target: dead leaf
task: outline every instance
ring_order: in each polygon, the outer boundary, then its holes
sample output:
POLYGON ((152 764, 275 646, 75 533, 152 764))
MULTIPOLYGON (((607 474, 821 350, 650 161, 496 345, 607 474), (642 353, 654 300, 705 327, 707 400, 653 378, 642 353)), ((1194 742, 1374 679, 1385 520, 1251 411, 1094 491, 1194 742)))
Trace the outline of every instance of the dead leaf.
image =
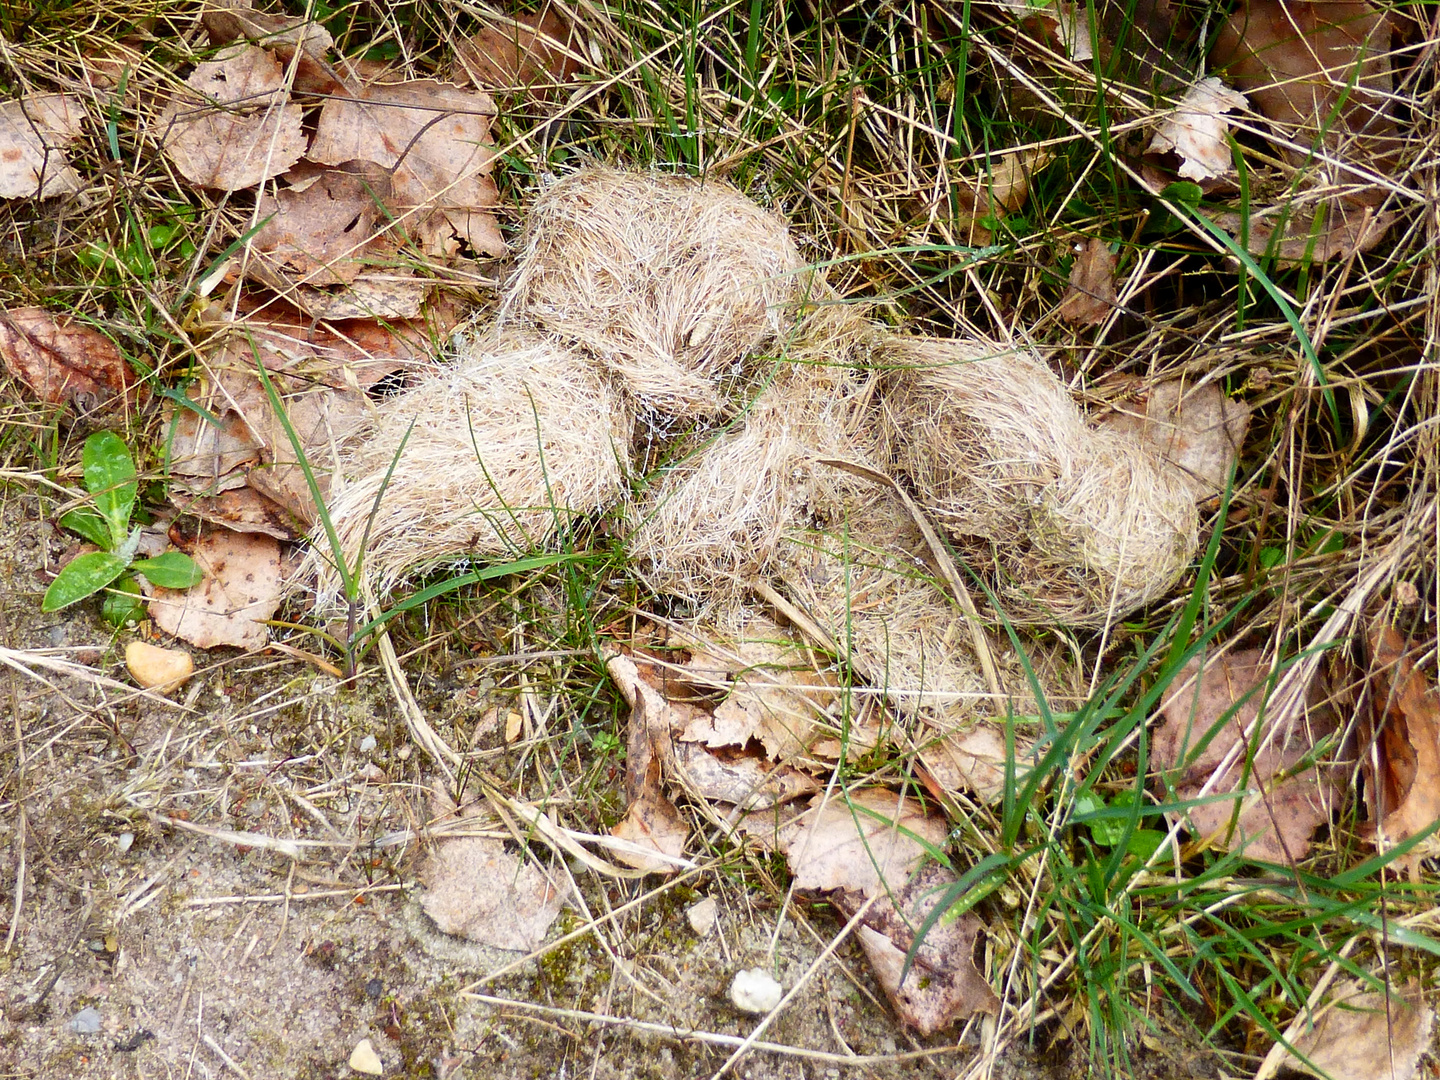
POLYGON ((1069 286, 1057 312, 1064 321, 1078 325, 1094 325, 1104 320, 1118 301, 1114 280, 1117 259, 1106 242, 1098 238, 1092 238, 1087 243, 1075 245, 1075 258, 1069 277, 1069 286))
POLYGON ((1226 211, 1215 214, 1216 223, 1238 238, 1244 236, 1247 250, 1253 255, 1272 257, 1284 262, 1304 264, 1323 262, 1370 251, 1382 241, 1399 215, 1390 211, 1376 211, 1373 207, 1351 205, 1322 191, 1311 191, 1287 198, 1274 205, 1252 208, 1246 218, 1237 212, 1226 211))
POLYGON ((1249 858, 1288 864, 1305 856, 1314 828, 1329 820, 1332 808, 1343 798, 1353 757, 1345 744, 1295 775, 1287 776, 1327 737, 1339 734, 1344 727, 1334 708, 1326 704, 1326 680, 1318 677, 1307 691, 1305 707, 1278 724, 1267 712, 1257 739, 1252 729, 1266 700, 1270 665, 1260 649, 1228 653, 1204 663, 1198 656, 1181 671, 1163 699, 1160 710, 1166 719, 1153 736, 1152 756, 1157 772, 1173 774, 1167 779, 1165 799, 1190 800, 1206 795, 1238 794, 1242 808, 1231 834, 1237 800, 1225 799, 1191 807, 1184 812, 1195 835, 1229 850, 1243 850, 1249 858), (1217 777, 1217 771, 1228 756, 1232 763, 1217 777))
POLYGON ((927 856, 923 841, 934 847, 944 846, 949 831, 944 819, 929 815, 919 802, 884 789, 872 788, 841 795, 817 796, 808 810, 782 828, 779 837, 780 849, 786 855, 796 888, 824 891, 844 889, 869 897, 909 879, 927 856))
POLYGON ((354 97, 331 97, 322 107, 309 159, 332 166, 351 161, 370 161, 392 171, 393 208, 402 211, 417 207, 481 210, 497 205, 498 190, 488 175, 494 163, 490 124, 497 111, 489 95, 429 79, 371 86, 354 97))
MULTIPOLYGON (((1391 626, 1382 626, 1370 633, 1371 672, 1369 737, 1375 740, 1379 767, 1378 774, 1370 753, 1363 755, 1371 820, 1366 831, 1382 850, 1430 827, 1440 816, 1440 698, 1426 676, 1415 667, 1407 640, 1391 626)), ((1420 860, 1439 846, 1431 839, 1396 862, 1417 874, 1420 860)))
POLYGON ((253 533, 241 534, 222 529, 209 529, 183 547, 206 575, 202 583, 184 592, 155 587, 147 608, 160 629, 204 649, 226 644, 254 651, 265 646, 268 630, 263 621, 272 618, 281 601, 283 585, 279 543, 272 537, 253 533))
POLYGON ((1435 1014, 1424 1002, 1420 983, 1412 982, 1404 988, 1393 987, 1386 993, 1367 991, 1359 981, 1348 980, 1340 984, 1331 1000, 1319 1011, 1315 1026, 1293 1041, 1296 1053, 1286 1052, 1283 1066, 1329 1080, 1409 1080, 1417 1074, 1421 1055, 1428 1049, 1435 1014))
POLYGON ((1103 418, 1103 427, 1135 437, 1180 471, 1198 502, 1208 500, 1223 491, 1248 429, 1250 410, 1246 403, 1228 398, 1214 382, 1186 388, 1185 380, 1177 379, 1154 384, 1138 403, 1119 407, 1116 412, 1103 418))
POLYGON ((287 171, 305 152, 301 107, 289 101, 281 65, 269 51, 244 45, 222 55, 221 59, 200 64, 186 81, 198 94, 198 100, 173 100, 164 111, 165 132, 164 151, 184 177, 199 186, 231 191, 251 187, 287 171))
MULTIPOLYGON (((1319 138, 1343 169, 1345 161, 1362 164, 1386 176, 1398 147, 1395 123, 1388 110, 1393 87, 1389 46, 1391 30, 1387 17, 1363 0, 1246 0, 1222 25, 1209 57, 1210 68, 1247 93, 1283 139, 1295 145, 1281 149, 1295 166, 1309 162, 1313 140, 1319 138)), ((1368 182, 1352 172, 1341 181, 1368 187, 1368 182)))
POLYGON ((308 93, 332 93, 346 91, 345 81, 326 59, 326 55, 333 46, 333 38, 320 24, 303 18, 256 12, 250 0, 210 0, 200 17, 213 46, 220 47, 241 39, 275 52, 288 67, 299 50, 301 56, 295 66, 294 89, 308 93))
POLYGON ((963 242, 977 246, 984 246, 994 242, 993 224, 1004 216, 1017 213, 1023 208, 1028 200, 1031 177, 1046 167, 1053 159, 1053 154, 1045 150, 1012 151, 1000 157, 988 172, 977 179, 962 179, 956 184, 954 193, 958 204, 956 215, 956 226, 964 230, 963 242))
MULTIPOLYGON (((902 983, 900 976, 916 930, 956 878, 951 872, 931 861, 907 882, 869 909, 856 934, 881 986, 900 1020, 927 1036, 977 1012, 998 1014, 999 1000, 973 962, 975 939, 984 926, 972 912, 951 920, 941 919, 930 927, 902 983)), ((833 898, 845 917, 852 917, 863 901, 857 894, 841 892, 833 898)))
POLYGON ((113 342, 99 331, 68 319, 59 319, 37 306, 0 311, 0 358, 9 372, 24 383, 42 401, 57 405, 70 405, 83 415, 95 415, 134 401, 138 381, 113 342))
POLYGON ((1188 89, 1173 112, 1160 120, 1146 152, 1159 153, 1174 152, 1181 160, 1178 176, 1198 181, 1219 177, 1234 171, 1233 159, 1228 135, 1232 126, 1224 114, 1247 106, 1246 96, 1224 84, 1219 78, 1211 75, 1188 89))
POLYGON ((415 276, 409 270, 396 270, 359 274, 350 282, 334 291, 303 285, 290 290, 280 289, 281 294, 316 320, 328 321, 363 320, 413 320, 419 318, 433 282, 415 276))
POLYGON ((677 716, 661 694, 642 677, 636 663, 629 657, 614 654, 607 661, 607 671, 630 707, 627 744, 626 792, 629 803, 626 816, 610 830, 613 835, 669 858, 655 858, 642 854, 616 851, 616 859, 647 873, 675 873, 690 829, 663 791, 664 778, 676 770, 671 731, 677 723, 677 716))
POLYGON ((384 204, 389 192, 389 175, 376 166, 361 170, 326 169, 320 176, 307 177, 304 186, 282 188, 260 195, 258 213, 264 223, 255 235, 253 246, 268 270, 287 279, 279 290, 299 284, 321 286, 353 283, 361 271, 393 256, 399 244, 391 235, 376 235, 390 219, 384 204))
POLYGON ((679 765, 689 778, 696 792, 711 801, 732 805, 746 811, 765 809, 818 791, 821 785, 814 777, 785 765, 776 765, 753 753, 747 753, 732 747, 712 751, 695 743, 677 742, 674 748, 679 765))
MULTIPOLYGON (((420 905, 440 931, 500 949, 529 953, 539 947, 566 900, 569 890, 563 880, 546 874, 535 862, 510 853, 500 839, 477 836, 459 836, 443 838, 428 857, 420 876, 425 888, 420 905)), ((478 816, 473 803, 459 811, 462 820, 478 816)))
POLYGON ((180 511, 206 522, 239 533, 260 533, 281 540, 296 540, 305 534, 304 525, 283 507, 254 489, 242 486, 213 496, 202 496, 187 500, 174 491, 172 486, 171 495, 180 511))
POLYGON ((86 115, 83 103, 77 98, 62 94, 30 94, 19 99, 0 103, 0 198, 49 198, 79 191, 83 185, 80 176, 70 165, 63 151, 81 132, 86 115))
POLYGON ((476 86, 494 89, 535 87, 539 84, 559 84, 571 79, 580 68, 575 54, 578 44, 575 30, 556 10, 548 7, 539 15, 521 13, 506 19, 497 18, 468 40, 457 46, 453 71, 457 82, 467 79, 476 86))
MULTIPOLYGON (((967 789, 986 804, 993 804, 1003 797, 1006 779, 1006 738, 994 724, 978 723, 965 731, 946 734, 920 749, 920 761, 943 790, 949 793, 967 789)), ((1034 748, 1034 739, 1017 732, 1013 741, 1015 783, 1022 784, 1027 775, 1034 748)))

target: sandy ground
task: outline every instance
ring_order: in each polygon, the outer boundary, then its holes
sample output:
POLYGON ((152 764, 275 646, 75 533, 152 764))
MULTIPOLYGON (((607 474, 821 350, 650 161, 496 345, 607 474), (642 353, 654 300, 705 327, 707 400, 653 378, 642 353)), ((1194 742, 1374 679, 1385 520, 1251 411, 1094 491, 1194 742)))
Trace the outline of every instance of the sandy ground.
MULTIPOLYGON (((829 913, 790 904, 730 861, 634 904, 659 883, 609 880, 576 870, 581 898, 602 926, 534 959, 445 937, 419 911, 414 893, 424 845, 375 841, 423 825, 433 774, 408 741, 380 679, 345 689, 299 660, 219 650, 170 706, 81 679, 7 671, 4 691, 13 717, 0 736, 0 1077, 342 1077, 355 1045, 368 1038, 388 1075, 451 1077, 662 1077, 712 1075, 758 1022, 730 1005, 726 989, 739 968, 766 967, 788 990, 809 971, 837 928, 829 913), (685 909, 709 895, 719 902, 717 926, 703 938, 692 928, 685 909), (273 847, 282 840, 306 842, 296 859, 273 847), (260 835, 266 842, 214 836, 216 829, 260 835)), ((955 1076, 972 1059, 979 1026, 919 1042, 896 1025, 859 954, 847 942, 822 965, 762 1038, 791 1050, 753 1050, 737 1064, 740 1077, 955 1076)), ((47 617, 38 611, 44 576, 66 546, 30 495, 10 493, 0 514, 0 638, 10 650, 58 650, 123 682, 122 646, 88 605, 47 617)), ((489 680, 445 683, 421 699, 437 731, 472 750, 475 764, 519 789, 538 772, 494 731, 477 738, 476 726, 496 693, 489 680)), ((573 907, 550 930, 550 941, 587 923, 573 907)), ((1024 1055, 1008 1059, 1000 1074, 1036 1075, 1037 1064, 1024 1055)))

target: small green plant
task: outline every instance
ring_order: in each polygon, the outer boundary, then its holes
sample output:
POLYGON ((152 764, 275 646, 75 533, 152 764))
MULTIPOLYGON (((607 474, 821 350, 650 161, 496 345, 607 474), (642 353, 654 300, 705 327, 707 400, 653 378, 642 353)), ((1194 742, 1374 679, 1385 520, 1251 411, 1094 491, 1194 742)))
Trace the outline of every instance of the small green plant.
POLYGON ((117 627, 138 617, 141 604, 140 589, 133 573, 141 573, 154 585, 181 590, 199 583, 204 575, 190 557, 174 550, 153 558, 135 559, 141 530, 130 525, 138 494, 135 465, 127 445, 114 433, 103 431, 90 435, 82 451, 83 480, 94 504, 62 514, 58 524, 95 544, 102 550, 81 554, 63 568, 42 597, 42 611, 49 613, 62 609, 110 587, 101 612, 117 627))

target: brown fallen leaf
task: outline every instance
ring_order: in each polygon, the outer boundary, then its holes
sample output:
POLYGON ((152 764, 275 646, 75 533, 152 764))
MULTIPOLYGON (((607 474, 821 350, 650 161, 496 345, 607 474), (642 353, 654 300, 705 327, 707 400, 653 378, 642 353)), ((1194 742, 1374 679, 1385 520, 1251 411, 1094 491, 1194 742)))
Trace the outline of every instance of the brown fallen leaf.
POLYGON ((346 284, 333 290, 303 285, 290 289, 277 289, 284 297, 315 319, 329 322, 352 320, 414 320, 420 317, 432 288, 431 280, 418 277, 406 268, 359 274, 346 284))
POLYGON ((260 195, 258 213, 264 223, 254 237, 253 247, 267 271, 282 278, 279 290, 298 285, 323 286, 353 283, 362 271, 394 255, 399 245, 393 236, 376 234, 390 220, 384 204, 390 188, 388 175, 377 166, 356 163, 355 171, 325 169, 319 176, 306 176, 304 186, 283 187, 260 195))
POLYGON ((1284 262, 1303 264, 1327 261, 1369 251, 1381 242, 1399 215, 1390 211, 1378 211, 1369 206, 1351 204, 1321 191, 1306 191, 1272 205, 1253 208, 1246 217, 1237 212, 1225 211, 1215 214, 1216 223, 1238 238, 1244 236, 1247 249, 1252 255, 1273 257, 1284 262))
MULTIPOLYGON (((1415 667, 1407 640, 1391 626, 1381 626, 1370 634, 1371 677, 1368 739, 1373 740, 1376 752, 1363 754, 1370 818, 1366 832, 1381 850, 1425 830, 1440 817, 1440 697, 1427 677, 1415 667)), ((1421 859, 1440 848, 1434 839, 1426 841, 1396 862, 1416 876, 1421 859)))
POLYGON ((69 163, 63 151, 81 132, 86 115, 83 103, 77 98, 62 94, 30 94, 18 99, 0 103, 0 198, 49 198, 79 191, 83 185, 80 176, 69 163))
POLYGON ((784 826, 779 835, 780 850, 786 855, 796 888, 821 891, 845 889, 868 898, 908 880, 927 857, 926 845, 943 847, 949 831, 944 819, 928 814, 919 802, 880 788, 869 788, 843 795, 816 796, 809 809, 784 826))
POLYGON ((155 587, 148 604, 149 615, 163 631, 204 649, 226 644, 253 651, 265 646, 268 631, 263 621, 272 618, 281 601, 284 586, 279 543, 272 537, 253 533, 241 534, 222 529, 206 529, 201 535, 180 545, 206 575, 203 582, 189 590, 177 591, 155 587))
POLYGON ((133 402, 138 394, 137 379, 111 339, 92 328, 69 319, 58 318, 41 308, 28 307, 0 311, 0 357, 7 371, 23 382, 41 401, 57 405, 70 405, 83 415, 95 415, 133 402))
POLYGON ((172 485, 171 495, 178 509, 203 521, 240 533, 260 533, 281 540, 295 540, 304 535, 305 529, 302 522, 280 505, 252 488, 240 487, 212 496, 204 496, 187 499, 175 492, 172 485))
POLYGON ((1248 429, 1250 410, 1246 402, 1229 399, 1215 382, 1187 388, 1184 380, 1176 379, 1153 385, 1139 402, 1121 406, 1100 422, 1111 430, 1129 434, 1148 446, 1180 472, 1198 502, 1208 500, 1223 491, 1248 429))
MULTIPOLYGON (((970 911, 953 920, 941 919, 930 927, 902 981, 905 960, 917 929, 944 894, 945 888, 957 882, 954 874, 932 861, 890 895, 871 907, 857 928, 857 936, 877 979, 901 1021, 927 1036, 977 1012, 997 1015, 1000 1001, 973 962, 974 943, 984 924, 970 911)), ((856 914, 864 900, 859 894, 842 891, 833 897, 837 907, 848 918, 856 914)))
MULTIPOLYGON (((430 212, 451 210, 471 212, 485 211, 498 203, 498 190, 488 174, 494 165, 490 121, 496 114, 495 104, 488 94, 430 80, 371 85, 352 97, 332 97, 323 105, 308 156, 314 161, 334 166, 349 161, 370 161, 391 171, 391 208, 402 215, 401 226, 407 230, 419 229, 430 212)), ((503 254, 503 248, 487 254, 503 254)))
POLYGON ((607 670, 629 706, 626 771, 626 794, 629 803, 625 817, 610 830, 613 835, 655 852, 658 857, 628 852, 616 852, 616 858, 630 866, 649 873, 674 874, 690 832, 688 825, 662 790, 667 774, 674 774, 675 766, 671 729, 678 724, 673 708, 641 675, 634 659, 616 654, 607 660, 607 670))
POLYGON ((273 51, 288 66, 300 52, 299 61, 295 64, 294 89, 309 93, 332 93, 346 90, 345 81, 325 58, 334 43, 330 34, 318 23, 302 18, 254 11, 251 0, 210 0, 200 17, 213 47, 220 47, 241 39, 273 51))
MULTIPOLYGON (((986 804, 994 804, 1003 797, 1006 778, 1006 738, 1002 731, 992 724, 978 723, 966 730, 945 734, 922 747, 919 756, 922 764, 942 790, 948 793, 966 789, 986 804)), ((1013 744, 1015 784, 1024 783, 1034 752, 1034 739, 1017 731, 1013 744)))
POLYGON ((1059 306, 1058 315, 1067 322, 1078 325, 1094 325, 1104 320, 1118 302, 1115 281, 1116 258, 1106 241, 1093 237, 1087 243, 1075 245, 1075 258, 1069 277, 1069 286, 1059 306))
POLYGON ((1353 756, 1348 743, 1331 748, 1331 752, 1294 775, 1290 775, 1326 737, 1340 735, 1344 726, 1335 709, 1326 703, 1326 680, 1318 677, 1307 690, 1306 707, 1277 724, 1267 713, 1257 739, 1252 730, 1266 697, 1270 666, 1262 650, 1243 650, 1209 660, 1193 659, 1178 675, 1160 705, 1164 720, 1152 739, 1152 758, 1156 771, 1165 776, 1165 801, 1197 799, 1204 795, 1237 795, 1241 811, 1235 821, 1237 799, 1229 798, 1190 807, 1183 813, 1196 836, 1229 850, 1243 850, 1250 859, 1290 864, 1306 855, 1312 834, 1344 796, 1353 756), (1226 758, 1233 760, 1219 773, 1226 758))
POLYGON ((580 66, 576 54, 578 43, 574 28, 555 10, 547 6, 541 14, 518 13, 513 18, 495 19, 473 36, 457 46, 452 74, 457 82, 468 80, 478 87, 494 89, 523 88, 543 89, 566 82, 578 72, 580 66))
POLYGON ((197 94, 186 100, 175 99, 164 109, 164 151, 185 178, 198 185, 230 192, 251 187, 285 172, 305 154, 301 107, 289 101, 281 64, 270 52, 251 46, 242 46, 223 52, 217 60, 201 63, 186 81, 197 94))
POLYGON ((1228 135, 1232 126, 1225 114, 1246 107, 1246 96, 1224 84, 1219 78, 1212 76, 1201 80, 1186 91, 1174 111, 1160 119, 1146 153, 1175 153, 1182 161, 1177 171, 1180 177, 1201 182, 1234 172, 1233 158, 1228 135))
MULTIPOLYGON (((1391 27, 1385 15, 1364 0, 1246 0, 1222 24, 1209 58, 1210 68, 1247 93, 1283 139, 1294 144, 1281 150, 1296 166, 1309 162, 1313 140, 1320 139, 1342 170, 1347 160, 1386 174, 1398 145, 1395 122, 1388 109, 1393 86, 1389 47, 1391 27)), ((1352 173, 1342 181, 1368 187, 1370 182, 1352 173)))
POLYGON ((1041 150, 1013 151, 999 157, 988 172, 976 179, 962 179, 956 184, 954 192, 957 203, 956 223, 963 231, 960 240, 970 245, 983 246, 994 242, 994 232, 989 223, 1022 210, 1028 200, 1031 177, 1047 166, 1054 157, 1050 152, 1041 150))
MULTIPOLYGON (((543 943, 545 935, 567 900, 569 888, 562 876, 548 874, 533 860, 510 853, 499 838, 478 836, 443 836, 427 858, 420 875, 425 888, 419 903, 440 931, 500 949, 529 953, 543 943)), ((473 803, 457 810, 445 795, 436 792, 437 820, 455 816, 481 824, 479 808, 473 803)))
POLYGON ((1418 1073, 1421 1055, 1428 1051, 1434 1018, 1433 1010, 1424 1003, 1421 985, 1416 981, 1403 988, 1393 987, 1386 992, 1369 991, 1357 980, 1344 981, 1318 1013, 1314 1026, 1293 1041, 1295 1052, 1286 1052, 1283 1066, 1329 1080, 1410 1080, 1418 1073))

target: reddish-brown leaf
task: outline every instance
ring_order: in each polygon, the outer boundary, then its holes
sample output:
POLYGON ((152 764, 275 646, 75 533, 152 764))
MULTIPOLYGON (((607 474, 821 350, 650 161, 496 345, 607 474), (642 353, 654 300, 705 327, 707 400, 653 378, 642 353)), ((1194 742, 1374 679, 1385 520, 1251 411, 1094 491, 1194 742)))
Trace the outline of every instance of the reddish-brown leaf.
POLYGON ((133 398, 137 380, 112 341, 99 331, 67 319, 58 319, 43 309, 30 307, 0 311, 0 358, 10 373, 22 381, 38 398, 50 404, 70 405, 83 414, 96 414, 124 404, 133 398))
POLYGON ((1077 244, 1075 258, 1069 277, 1069 287, 1060 305, 1059 316, 1066 321, 1078 325, 1096 325, 1106 317, 1118 301, 1114 278, 1117 260, 1105 240, 1093 238, 1083 244, 1077 244))
POLYGON ((570 80, 580 68, 575 54, 578 44, 574 29, 557 11, 548 8, 538 15, 521 13, 510 19, 496 18, 471 38, 457 46, 453 72, 457 81, 468 80, 478 87, 493 89, 530 88, 539 90, 570 80))

